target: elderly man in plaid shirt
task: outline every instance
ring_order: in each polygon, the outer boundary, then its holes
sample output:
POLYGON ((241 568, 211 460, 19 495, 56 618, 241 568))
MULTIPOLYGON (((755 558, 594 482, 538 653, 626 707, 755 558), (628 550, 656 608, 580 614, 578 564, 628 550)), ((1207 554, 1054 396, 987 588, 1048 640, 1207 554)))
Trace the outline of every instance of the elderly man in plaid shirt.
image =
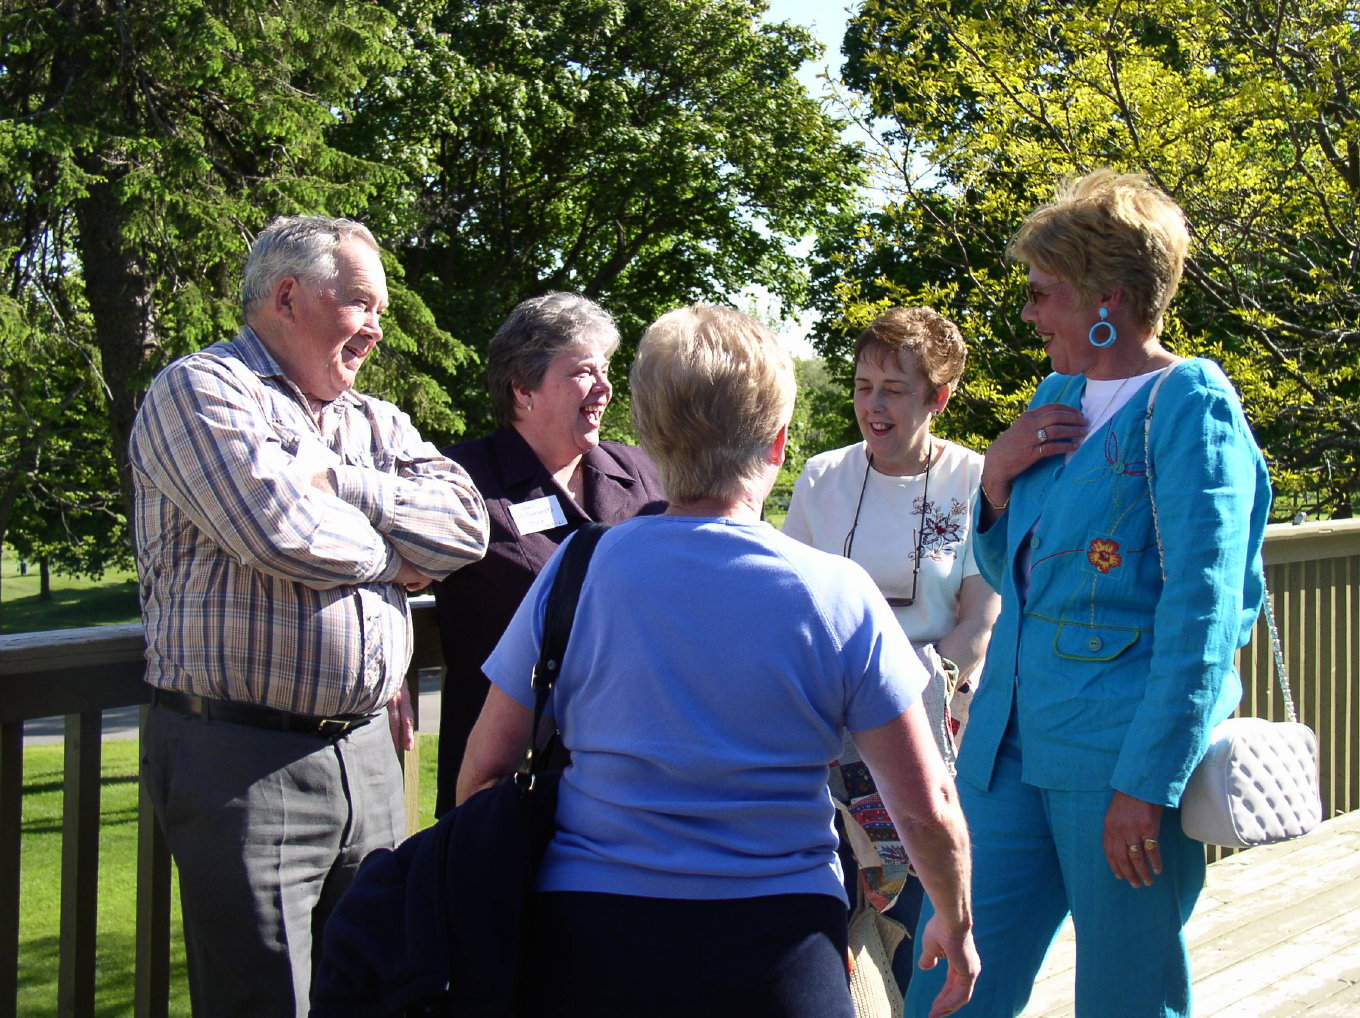
POLYGON ((357 371, 379 342, 388 296, 377 243, 359 222, 318 217, 288 217, 271 222, 253 244, 243 275, 245 326, 237 336, 174 362, 154 380, 129 440, 135 491, 135 531, 153 702, 143 748, 143 777, 179 868, 192 1002, 195 1015, 304 1016, 323 922, 367 851, 396 843, 405 831, 402 778, 392 740, 405 747, 412 737, 404 673, 412 653, 408 593, 481 557, 487 544, 487 519, 483 500, 463 469, 438 453, 395 406, 352 391, 357 371))

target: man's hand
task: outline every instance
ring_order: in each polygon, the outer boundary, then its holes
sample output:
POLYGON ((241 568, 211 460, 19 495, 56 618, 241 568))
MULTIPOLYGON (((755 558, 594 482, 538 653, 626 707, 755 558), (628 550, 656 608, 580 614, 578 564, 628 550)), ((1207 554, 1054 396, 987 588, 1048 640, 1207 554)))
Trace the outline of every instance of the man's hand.
POLYGON ((337 491, 330 468, 326 467, 311 474, 309 478, 310 486, 329 495, 336 495, 337 491))
POLYGON ((421 573, 416 567, 406 560, 402 558, 398 572, 391 582, 401 584, 410 593, 415 593, 423 589, 433 582, 433 578, 421 573))
POLYGON ((389 727, 395 748, 399 751, 409 751, 415 747, 415 725, 408 680, 403 680, 399 690, 387 705, 389 727))

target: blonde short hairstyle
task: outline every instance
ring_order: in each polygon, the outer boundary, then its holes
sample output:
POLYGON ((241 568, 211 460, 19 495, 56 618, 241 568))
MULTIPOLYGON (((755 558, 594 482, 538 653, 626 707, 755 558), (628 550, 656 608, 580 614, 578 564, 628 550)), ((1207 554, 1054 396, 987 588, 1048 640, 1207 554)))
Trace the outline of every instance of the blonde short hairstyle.
POLYGON ((1104 293, 1121 290, 1136 321, 1156 334, 1161 331, 1163 316, 1179 285, 1189 245, 1189 235, 1183 211, 1174 200, 1142 174, 1118 174, 1107 167, 1060 184, 1053 202, 1032 212, 1007 244, 1007 256, 1063 278, 1086 300, 1096 300, 1104 293))
POLYGON ((932 389, 932 395, 946 385, 956 387, 961 379, 966 362, 967 348, 958 325, 926 306, 909 308, 893 308, 878 317, 861 333, 854 350, 854 363, 868 356, 878 365, 883 367, 890 359, 899 360, 903 352, 910 354, 932 389))
POLYGON ((666 313, 643 334, 631 373, 632 415, 641 444, 656 464, 670 501, 682 504, 705 498, 740 498, 761 475, 777 433, 791 418, 796 389, 793 361, 770 330, 751 317, 728 307, 696 305, 666 313))

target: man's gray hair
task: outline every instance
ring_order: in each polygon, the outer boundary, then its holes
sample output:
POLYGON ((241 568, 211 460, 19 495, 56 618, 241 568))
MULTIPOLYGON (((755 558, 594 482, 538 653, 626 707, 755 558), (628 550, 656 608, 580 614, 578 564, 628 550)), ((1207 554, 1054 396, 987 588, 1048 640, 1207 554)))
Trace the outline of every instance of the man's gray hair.
POLYGON ((334 251, 346 241, 355 237, 376 251, 380 250, 376 240, 366 226, 354 220, 311 215, 277 217, 263 229, 252 244, 243 272, 242 299, 243 314, 247 318, 271 297, 279 282, 290 276, 317 285, 326 283, 336 276, 334 251))
POLYGON ((557 355, 592 339, 600 339, 606 357, 611 357, 619 344, 619 335, 611 315, 596 303, 580 295, 563 292, 553 292, 523 301, 515 307, 488 344, 486 372, 487 385, 494 418, 500 427, 510 427, 517 416, 513 389, 516 385, 532 390, 540 386, 548 367, 557 355))

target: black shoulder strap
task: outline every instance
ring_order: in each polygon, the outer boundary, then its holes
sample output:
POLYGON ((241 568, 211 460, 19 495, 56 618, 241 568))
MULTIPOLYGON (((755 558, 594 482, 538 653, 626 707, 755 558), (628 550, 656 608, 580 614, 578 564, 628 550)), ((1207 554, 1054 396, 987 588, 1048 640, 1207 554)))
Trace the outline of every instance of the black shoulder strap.
POLYGON ((589 521, 574 533, 564 550, 545 609, 544 631, 540 656, 534 677, 535 691, 545 682, 549 689, 555 683, 558 669, 567 647, 582 585, 596 545, 609 526, 589 521))
POLYGON ((526 757, 528 774, 535 773, 540 760, 549 754, 535 751, 537 736, 549 694, 554 686, 566 651, 582 585, 598 540, 610 528, 605 524, 589 521, 576 531, 564 549, 545 608, 544 628, 540 656, 533 673, 532 684, 535 694, 535 712, 530 744, 526 757))

